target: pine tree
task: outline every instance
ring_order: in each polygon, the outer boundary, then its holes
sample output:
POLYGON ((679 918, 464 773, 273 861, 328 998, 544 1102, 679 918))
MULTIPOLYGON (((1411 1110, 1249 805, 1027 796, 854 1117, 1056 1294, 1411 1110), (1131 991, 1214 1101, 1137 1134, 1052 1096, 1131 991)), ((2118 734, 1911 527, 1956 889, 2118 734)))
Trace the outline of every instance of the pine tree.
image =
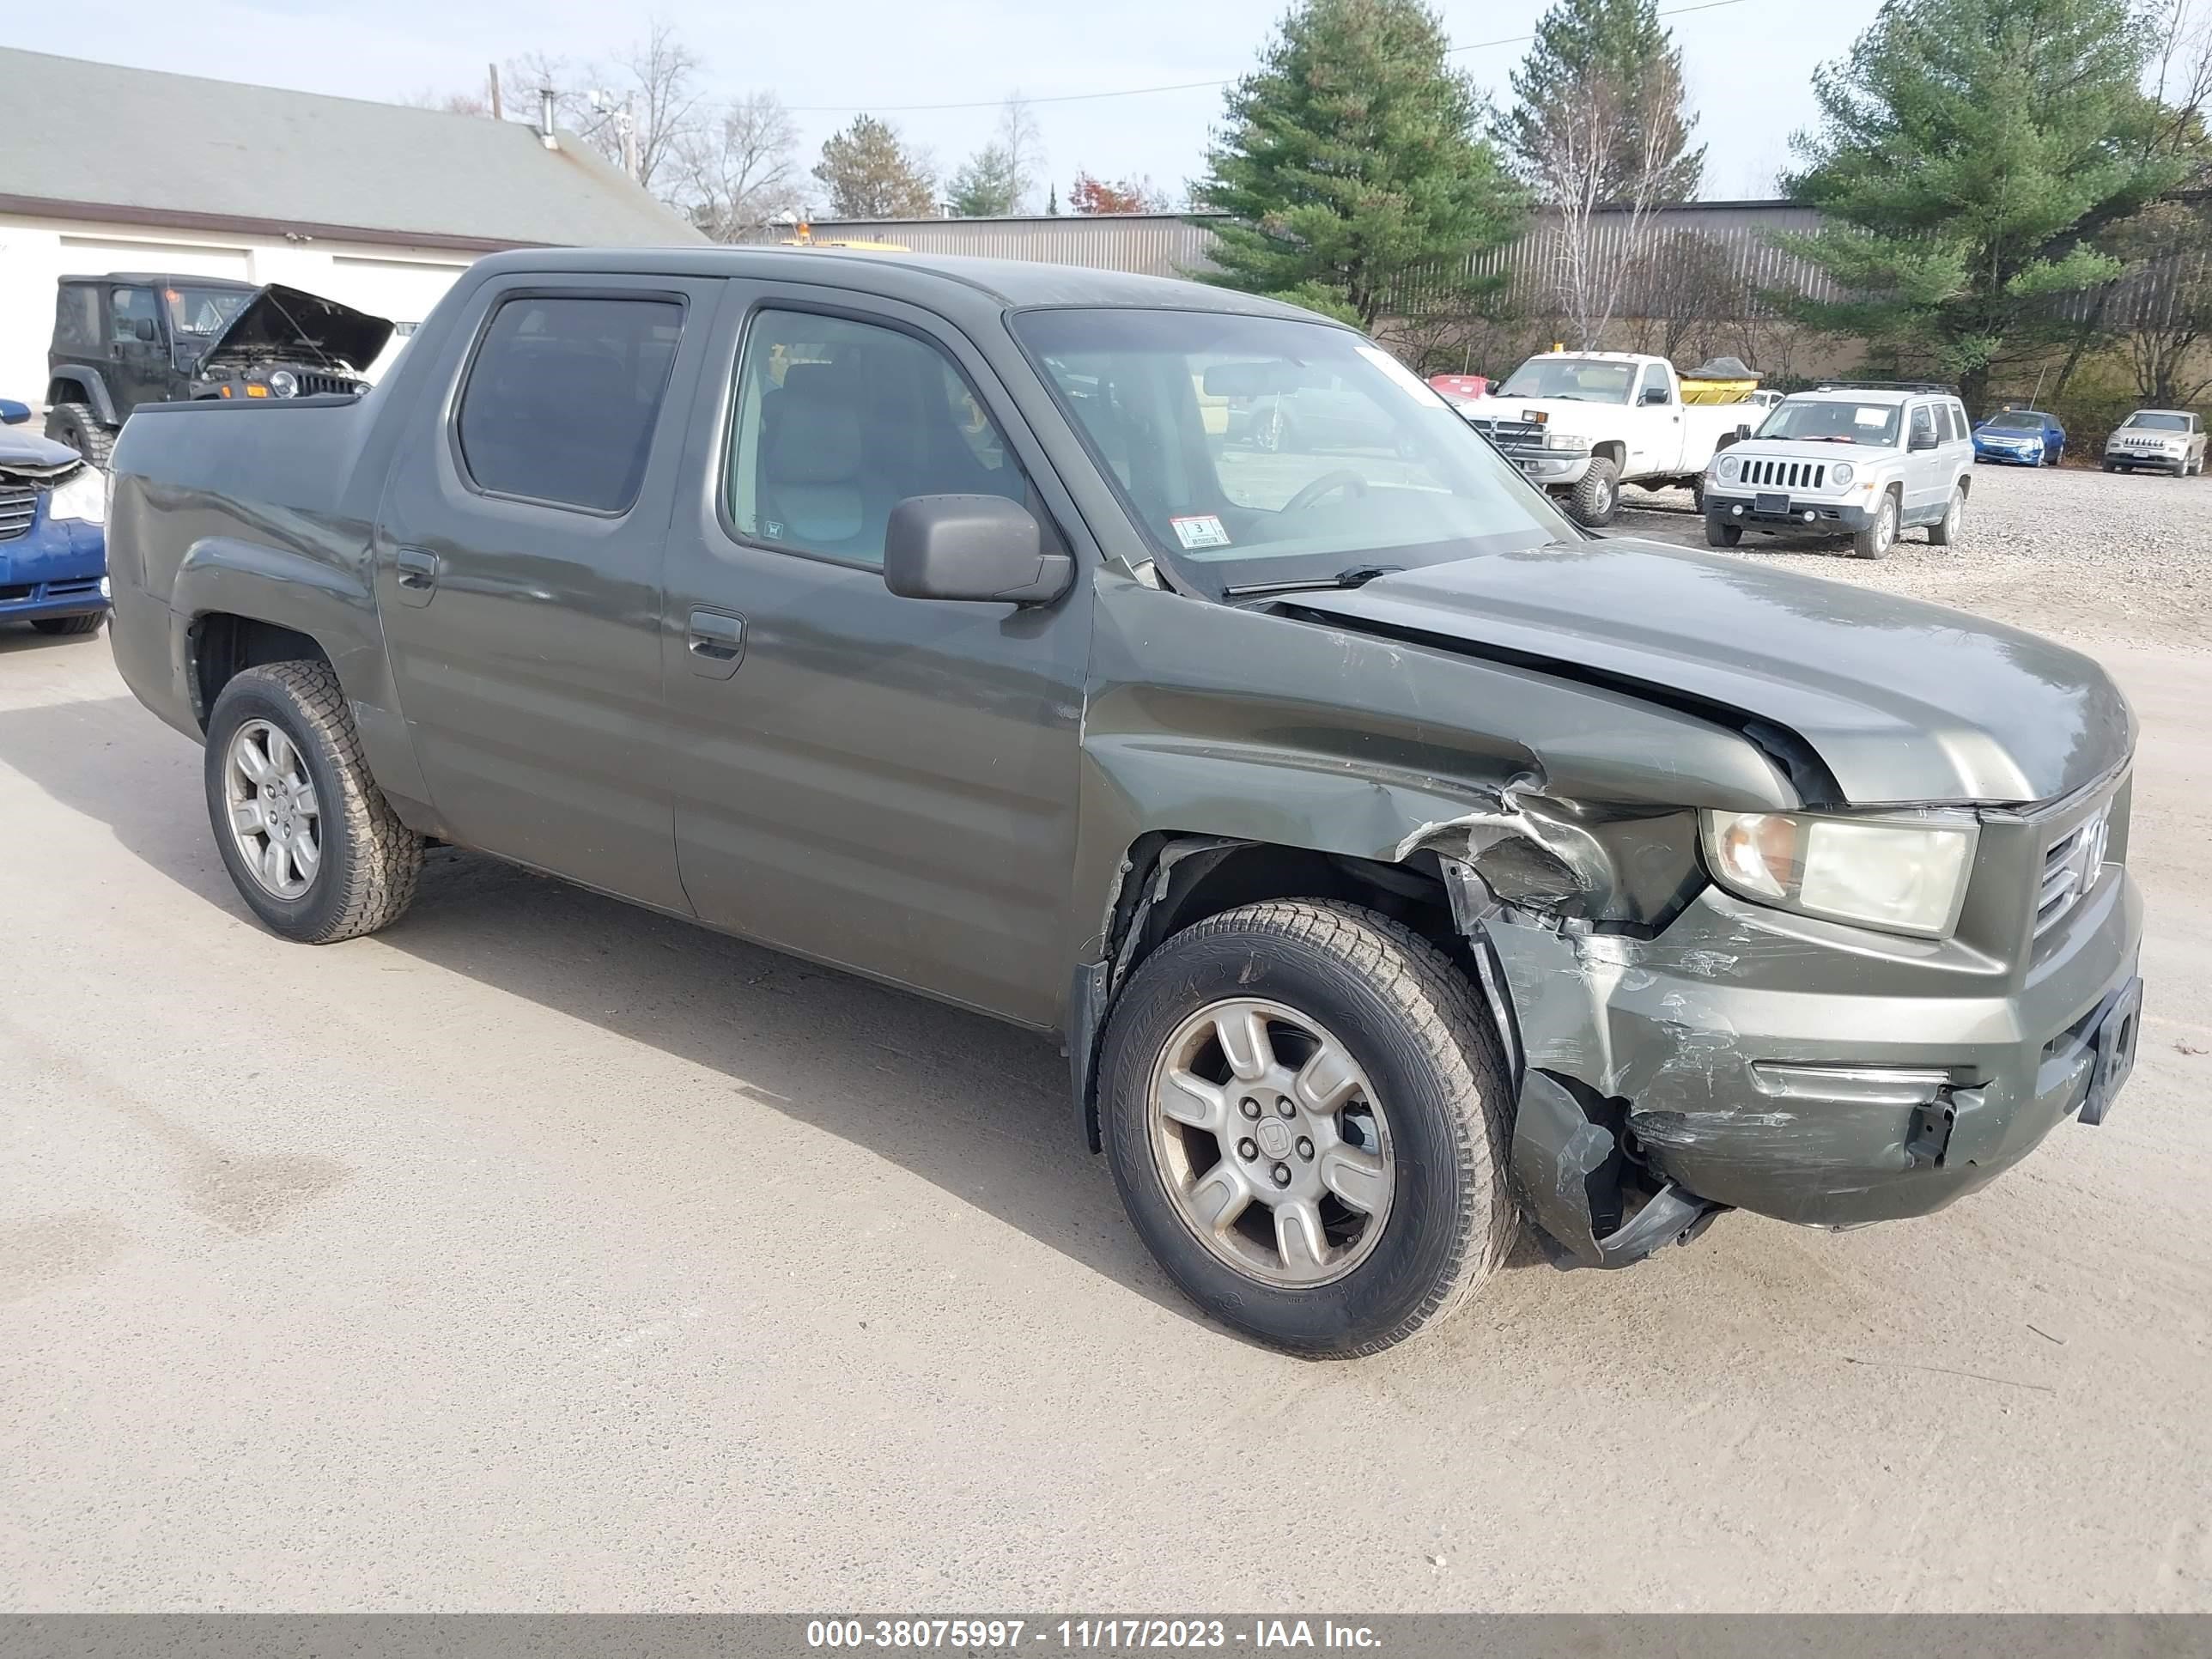
POLYGON ((1002 216, 1014 212, 1020 189, 1012 158, 1004 147, 995 143, 984 146, 947 181, 947 201, 954 214, 962 217, 1002 216))
POLYGON ((1598 199, 1607 204, 1626 200, 1647 167, 1650 134, 1657 131, 1659 181, 1651 200, 1679 203, 1694 198, 1703 175, 1706 149, 1686 147, 1696 118, 1682 108, 1681 55, 1659 19, 1655 0, 1558 0, 1540 20, 1528 55, 1510 77, 1516 104, 1498 123, 1499 135, 1522 177, 1534 179, 1540 174, 1550 146, 1546 114, 1599 82, 1621 112, 1598 171, 1598 199))
POLYGON ((1506 242, 1518 229, 1522 198, 1480 131, 1486 109, 1468 80, 1449 65, 1442 23, 1420 0, 1301 0, 1263 52, 1259 68, 1234 86, 1208 158, 1210 174, 1193 186, 1194 204, 1229 215, 1218 230, 1207 281, 1313 307, 1370 327, 1395 304, 1406 309, 1416 284, 1424 306, 1471 304, 1498 283, 1468 274, 1468 256, 1506 242))
POLYGON ((1815 78, 1822 125, 1795 141, 1805 167, 1784 185, 1832 222, 1822 231, 1785 240, 1846 290, 1841 301, 1795 305, 1797 319, 1826 332, 1869 339, 1878 351, 1956 379, 1971 409, 1978 410, 1993 373, 2066 337, 2060 302, 2113 277, 2121 264, 2094 239, 2177 181, 2184 166, 2151 142, 2159 106, 2140 89, 2148 41, 2127 0, 1891 0, 1846 58, 1815 78))
POLYGON ((811 171, 830 190, 832 217, 854 219, 927 217, 933 213, 933 182, 927 167, 905 149, 893 127, 873 117, 862 114, 823 144, 821 161, 811 171))

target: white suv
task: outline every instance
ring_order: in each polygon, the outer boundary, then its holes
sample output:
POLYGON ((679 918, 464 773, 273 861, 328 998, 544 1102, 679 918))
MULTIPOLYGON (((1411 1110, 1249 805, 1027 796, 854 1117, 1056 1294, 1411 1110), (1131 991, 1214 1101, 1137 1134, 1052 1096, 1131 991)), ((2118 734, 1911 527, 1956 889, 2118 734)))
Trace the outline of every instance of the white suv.
POLYGON ((1944 387, 1834 385, 1788 397, 1774 409, 1753 435, 1716 455, 1702 481, 1702 501, 1711 545, 1735 547, 1747 529, 1803 537, 1851 537, 1858 557, 1884 557, 1905 526, 1926 526, 1932 542, 1945 546, 1957 540, 1971 481, 1974 450, 1963 404, 1944 387))
POLYGON ((2103 459, 2103 471, 2148 469, 2168 471, 2179 478, 2204 471, 2207 439, 2198 416, 2185 410, 2145 409, 2134 411, 2108 438, 2103 459))

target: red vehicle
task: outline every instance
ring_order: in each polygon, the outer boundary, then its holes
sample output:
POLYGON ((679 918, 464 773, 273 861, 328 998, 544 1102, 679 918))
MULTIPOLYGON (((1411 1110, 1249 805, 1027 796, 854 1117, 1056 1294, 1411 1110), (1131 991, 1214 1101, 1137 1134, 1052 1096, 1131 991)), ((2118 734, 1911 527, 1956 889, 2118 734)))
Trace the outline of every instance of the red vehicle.
POLYGON ((1486 377, 1472 374, 1447 374, 1431 376, 1428 384, 1449 400, 1456 404, 1481 398, 1488 395, 1490 383, 1486 377))

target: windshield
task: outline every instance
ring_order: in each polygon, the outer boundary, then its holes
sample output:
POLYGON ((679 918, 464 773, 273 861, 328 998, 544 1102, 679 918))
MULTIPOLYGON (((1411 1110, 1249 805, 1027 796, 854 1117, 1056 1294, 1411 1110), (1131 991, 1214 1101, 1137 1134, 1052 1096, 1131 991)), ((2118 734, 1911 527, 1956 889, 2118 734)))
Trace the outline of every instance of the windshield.
POLYGON ((2039 432, 2043 429, 2042 416, 2033 413, 2014 411, 1998 414, 1985 421, 1984 428, 1995 430, 2039 432))
POLYGON ((2186 416, 2172 413, 2138 411, 2131 416, 2125 424, 2131 428, 2174 431, 2188 430, 2186 416))
POLYGON ((173 332, 181 345, 203 345, 223 330, 252 296, 251 291, 182 287, 172 287, 162 291, 173 332))
POLYGON ((1755 435, 1758 439, 1831 442, 1886 447, 1896 447, 1900 408, 1895 404, 1865 404, 1832 399, 1786 399, 1774 410, 1755 435))
POLYGON ((1504 398, 1542 398, 1620 404, 1627 404, 1636 372, 1635 365, 1547 353, 1525 362, 1494 395, 1504 398))
POLYGON ((1579 538, 1573 528, 1438 396, 1382 350, 1346 329, 1273 318, 1199 312, 1067 309, 1021 313, 1012 326, 1149 540, 1197 584, 1219 592, 1254 583, 1327 581, 1356 567, 1432 565, 1486 551, 1519 550, 1579 538))

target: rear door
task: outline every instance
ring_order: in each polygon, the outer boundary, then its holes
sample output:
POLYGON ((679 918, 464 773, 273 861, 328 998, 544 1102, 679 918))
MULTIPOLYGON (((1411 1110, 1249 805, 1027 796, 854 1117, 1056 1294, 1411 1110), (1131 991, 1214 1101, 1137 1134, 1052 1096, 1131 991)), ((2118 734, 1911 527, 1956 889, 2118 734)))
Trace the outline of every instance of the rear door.
POLYGON ((663 555, 684 429, 721 285, 709 279, 516 274, 489 280, 470 299, 454 337, 461 342, 395 465, 375 532, 376 593, 392 667, 432 804, 452 839, 610 891, 672 909, 687 908, 676 873, 659 646, 663 555))
POLYGON ((752 938, 1039 1026, 1052 1024, 1066 989, 1065 941, 1075 833, 1079 728, 1090 622, 1088 572, 1052 607, 915 600, 891 595, 881 580, 884 526, 892 505, 914 495, 991 493, 1024 502, 1060 546, 1076 515, 987 360, 963 335, 930 312, 895 301, 795 284, 732 284, 726 322, 694 408, 685 500, 670 540, 666 635, 670 769, 684 884, 702 919, 752 938))

